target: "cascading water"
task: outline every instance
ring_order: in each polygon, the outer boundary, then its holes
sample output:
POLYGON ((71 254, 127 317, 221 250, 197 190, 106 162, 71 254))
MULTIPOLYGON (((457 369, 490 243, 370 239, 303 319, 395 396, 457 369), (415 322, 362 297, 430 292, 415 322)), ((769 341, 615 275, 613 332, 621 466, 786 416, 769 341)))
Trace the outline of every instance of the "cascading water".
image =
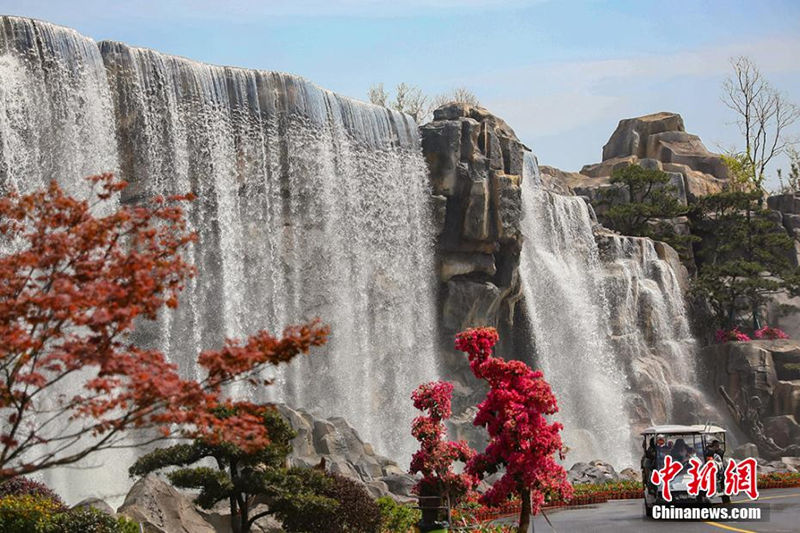
POLYGON ((80 194, 88 189, 81 177, 117 169, 117 150, 113 109, 104 66, 96 43, 73 30, 19 17, 0 17, 0 186, 5 190, 12 188, 24 191, 41 186, 56 178, 70 192, 80 194))
POLYGON ((532 156, 527 156, 522 192, 524 216, 521 228, 525 237, 520 268, 527 314, 533 336, 537 364, 553 387, 559 402, 560 414, 556 416, 565 425, 564 442, 571 449, 569 461, 586 461, 600 457, 617 465, 630 463, 631 457, 627 443, 630 429, 624 403, 624 392, 627 385, 623 368, 608 342, 607 314, 602 285, 602 266, 594 239, 589 208, 582 199, 553 194, 538 187, 538 170, 532 156))
MULTIPOLYGON (((200 241, 190 252, 200 273, 183 295, 180 308, 154 323, 138 325, 137 340, 161 348, 190 375, 196 372, 193 363, 200 349, 219 346, 224 337, 241 337, 263 328, 278 331, 286 324, 319 315, 334 331, 327 347, 280 370, 271 390, 235 390, 254 399, 282 401, 327 415, 345 416, 378 451, 399 459, 410 454, 411 391, 419 383, 436 377, 433 241, 426 170, 414 121, 401 113, 343 98, 292 75, 205 65, 111 42, 97 44, 69 29, 26 19, 0 17, 0 182, 6 186, 33 187, 54 178, 80 195, 80 176, 116 169, 131 183, 122 201, 133 202, 155 195, 193 191, 198 197, 187 213, 200 241)), ((112 461, 96 457, 97 470, 49 473, 48 481, 72 503, 85 496, 120 496, 128 483, 125 470, 131 461, 118 456, 112 461)))
POLYGON ((289 403, 350 419, 367 440, 399 457, 411 453, 406 436, 411 418, 409 395, 415 385, 437 375, 433 347, 433 235, 429 217, 426 171, 420 152, 416 123, 406 115, 343 98, 292 75, 207 65, 106 41, 100 45, 114 88, 120 125, 117 134, 130 160, 122 162, 123 175, 134 183, 134 194, 147 196, 193 190, 200 199, 190 213, 200 240, 193 253, 201 275, 184 297, 184 312, 166 319, 159 339, 166 351, 188 368, 202 347, 218 345, 223 336, 240 337, 264 327, 274 330, 308 316, 320 316, 332 326, 333 336, 326 352, 296 363, 278 379, 279 397, 289 403))
POLYGON ((595 234, 590 210, 583 199, 555 194, 543 189, 534 157, 527 155, 523 190, 523 231, 525 238, 520 269, 537 362, 556 391, 561 410, 558 417, 565 425, 565 442, 571 449, 570 462, 601 458, 621 467, 634 464, 630 440, 634 431, 654 423, 698 423, 710 414, 706 402, 694 386, 694 341, 690 332, 682 293, 674 268, 658 254, 652 240, 621 236, 607 232, 595 234))

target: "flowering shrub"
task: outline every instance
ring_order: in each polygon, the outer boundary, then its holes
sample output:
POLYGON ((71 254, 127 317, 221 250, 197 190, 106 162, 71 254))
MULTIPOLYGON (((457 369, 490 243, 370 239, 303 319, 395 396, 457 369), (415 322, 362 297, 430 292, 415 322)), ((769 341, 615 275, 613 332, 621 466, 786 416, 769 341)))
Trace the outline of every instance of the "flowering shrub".
POLYGON ((140 533, 140 528, 136 523, 124 517, 116 518, 92 508, 79 508, 55 515, 43 533, 140 533))
POLYGON ((21 476, 17 476, 0 484, 0 497, 10 496, 11 495, 15 496, 30 495, 49 499, 55 502, 63 512, 67 509, 61 498, 51 489, 43 483, 21 476))
POLYGON ((754 337, 757 339, 766 339, 770 340, 781 339, 788 339, 789 337, 783 330, 765 325, 765 326, 759 329, 754 332, 754 337))
POLYGON ((501 477, 478 501, 489 506, 501 504, 514 494, 520 495, 521 505, 518 531, 527 532, 531 513, 537 513, 547 493, 567 500, 572 494, 572 488, 566 479, 566 472, 553 456, 557 452, 563 459, 560 432, 562 425, 556 422, 550 424, 545 417, 557 413, 557 401, 541 371, 534 371, 521 361, 508 361, 492 356, 492 348, 500 338, 494 328, 477 328, 458 333, 456 340, 456 348, 468 354, 471 370, 475 376, 488 382, 490 389, 485 400, 480 405, 473 424, 487 428, 490 440, 485 451, 472 458, 467 464, 466 472, 479 477, 496 471, 502 466, 506 469, 501 477))
POLYGON ((31 494, 24 494, 20 495, 8 495, 0 498, 0 531, 7 533, 40 533, 49 529, 52 519, 59 513, 64 511, 63 506, 56 501, 48 497, 31 494))
POLYGON ((715 335, 715 339, 717 343, 733 342, 746 342, 752 339, 746 334, 740 331, 738 327, 734 327, 733 329, 729 330, 725 330, 721 329, 717 330, 715 335))
POLYGON ((411 506, 398 503, 390 496, 384 496, 376 500, 381 516, 381 533, 410 533, 421 517, 419 510, 411 506))
POLYGON ((456 442, 444 440, 446 432, 443 421, 451 416, 451 397, 454 385, 440 381, 420 385, 412 394, 414 408, 428 412, 428 416, 418 416, 412 423, 412 434, 420 443, 420 449, 413 454, 410 469, 411 474, 419 473, 423 476, 414 487, 415 493, 428 496, 442 496, 453 505, 478 483, 476 477, 468 473, 457 474, 451 470, 455 461, 466 463, 474 456, 474 451, 463 441, 456 442))

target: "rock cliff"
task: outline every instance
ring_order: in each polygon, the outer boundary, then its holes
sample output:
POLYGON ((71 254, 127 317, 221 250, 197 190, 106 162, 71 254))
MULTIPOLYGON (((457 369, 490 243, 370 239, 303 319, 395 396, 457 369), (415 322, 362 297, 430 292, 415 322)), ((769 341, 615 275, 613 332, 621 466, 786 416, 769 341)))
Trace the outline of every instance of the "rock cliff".
POLYGON ((448 104, 434 111, 433 121, 420 127, 423 152, 428 165, 437 222, 437 271, 439 282, 439 322, 442 347, 450 375, 456 374, 465 377, 466 365, 463 354, 453 352, 452 345, 455 333, 471 326, 495 326, 508 341, 521 291, 518 268, 522 239, 520 224, 522 210, 520 189, 522 176, 525 147, 506 123, 483 108, 457 104, 448 104))

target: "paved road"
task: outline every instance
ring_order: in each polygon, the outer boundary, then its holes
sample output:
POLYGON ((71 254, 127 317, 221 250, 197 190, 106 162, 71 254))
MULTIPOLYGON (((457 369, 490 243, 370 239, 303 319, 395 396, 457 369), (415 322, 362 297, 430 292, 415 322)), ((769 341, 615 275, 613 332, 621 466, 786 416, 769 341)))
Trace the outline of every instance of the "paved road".
MULTIPOLYGON (((759 501, 769 508, 769 521, 725 522, 660 521, 644 519, 643 514, 643 500, 616 500, 601 504, 576 508, 564 508, 548 511, 547 515, 557 533, 588 532, 607 532, 611 533, 634 532, 670 532, 691 533, 696 532, 721 533, 728 531, 751 533, 800 532, 800 488, 762 490, 759 501)), ((535 533, 552 533, 552 529, 540 514, 534 521, 535 533)), ((746 500, 733 500, 739 503, 750 502, 746 500)))

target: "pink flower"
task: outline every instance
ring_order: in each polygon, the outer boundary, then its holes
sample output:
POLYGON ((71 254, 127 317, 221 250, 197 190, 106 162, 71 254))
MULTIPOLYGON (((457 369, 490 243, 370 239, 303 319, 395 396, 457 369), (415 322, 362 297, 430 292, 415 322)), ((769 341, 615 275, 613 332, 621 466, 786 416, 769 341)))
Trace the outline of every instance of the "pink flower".
POLYGON ((542 503, 545 493, 555 493, 567 500, 572 494, 572 488, 566 479, 566 471, 556 462, 555 453, 561 454, 563 448, 560 434, 561 424, 548 422, 547 416, 555 414, 558 410, 556 399, 549 384, 544 380, 542 372, 533 370, 521 361, 508 361, 492 355, 492 349, 499 338, 494 328, 477 328, 458 333, 455 348, 467 352, 473 374, 488 383, 490 388, 485 399, 478 407, 474 425, 485 427, 491 439, 485 451, 474 456, 467 464, 466 471, 480 477, 489 472, 496 472, 499 466, 505 467, 504 475, 479 499, 485 505, 498 505, 513 496, 523 487, 530 490, 533 513, 537 512, 542 503))
MULTIPOLYGON (((715 335, 715 339, 717 343, 733 342, 746 342, 752 340, 749 336, 739 330, 737 326, 730 330, 724 330, 720 329, 716 331, 715 335)), ((756 337, 758 338, 758 332, 756 332, 756 337)))
POLYGON ((780 339, 788 339, 789 337, 783 330, 765 325, 765 326, 758 330, 754 331, 754 337, 757 339, 767 339, 771 340, 780 339))

